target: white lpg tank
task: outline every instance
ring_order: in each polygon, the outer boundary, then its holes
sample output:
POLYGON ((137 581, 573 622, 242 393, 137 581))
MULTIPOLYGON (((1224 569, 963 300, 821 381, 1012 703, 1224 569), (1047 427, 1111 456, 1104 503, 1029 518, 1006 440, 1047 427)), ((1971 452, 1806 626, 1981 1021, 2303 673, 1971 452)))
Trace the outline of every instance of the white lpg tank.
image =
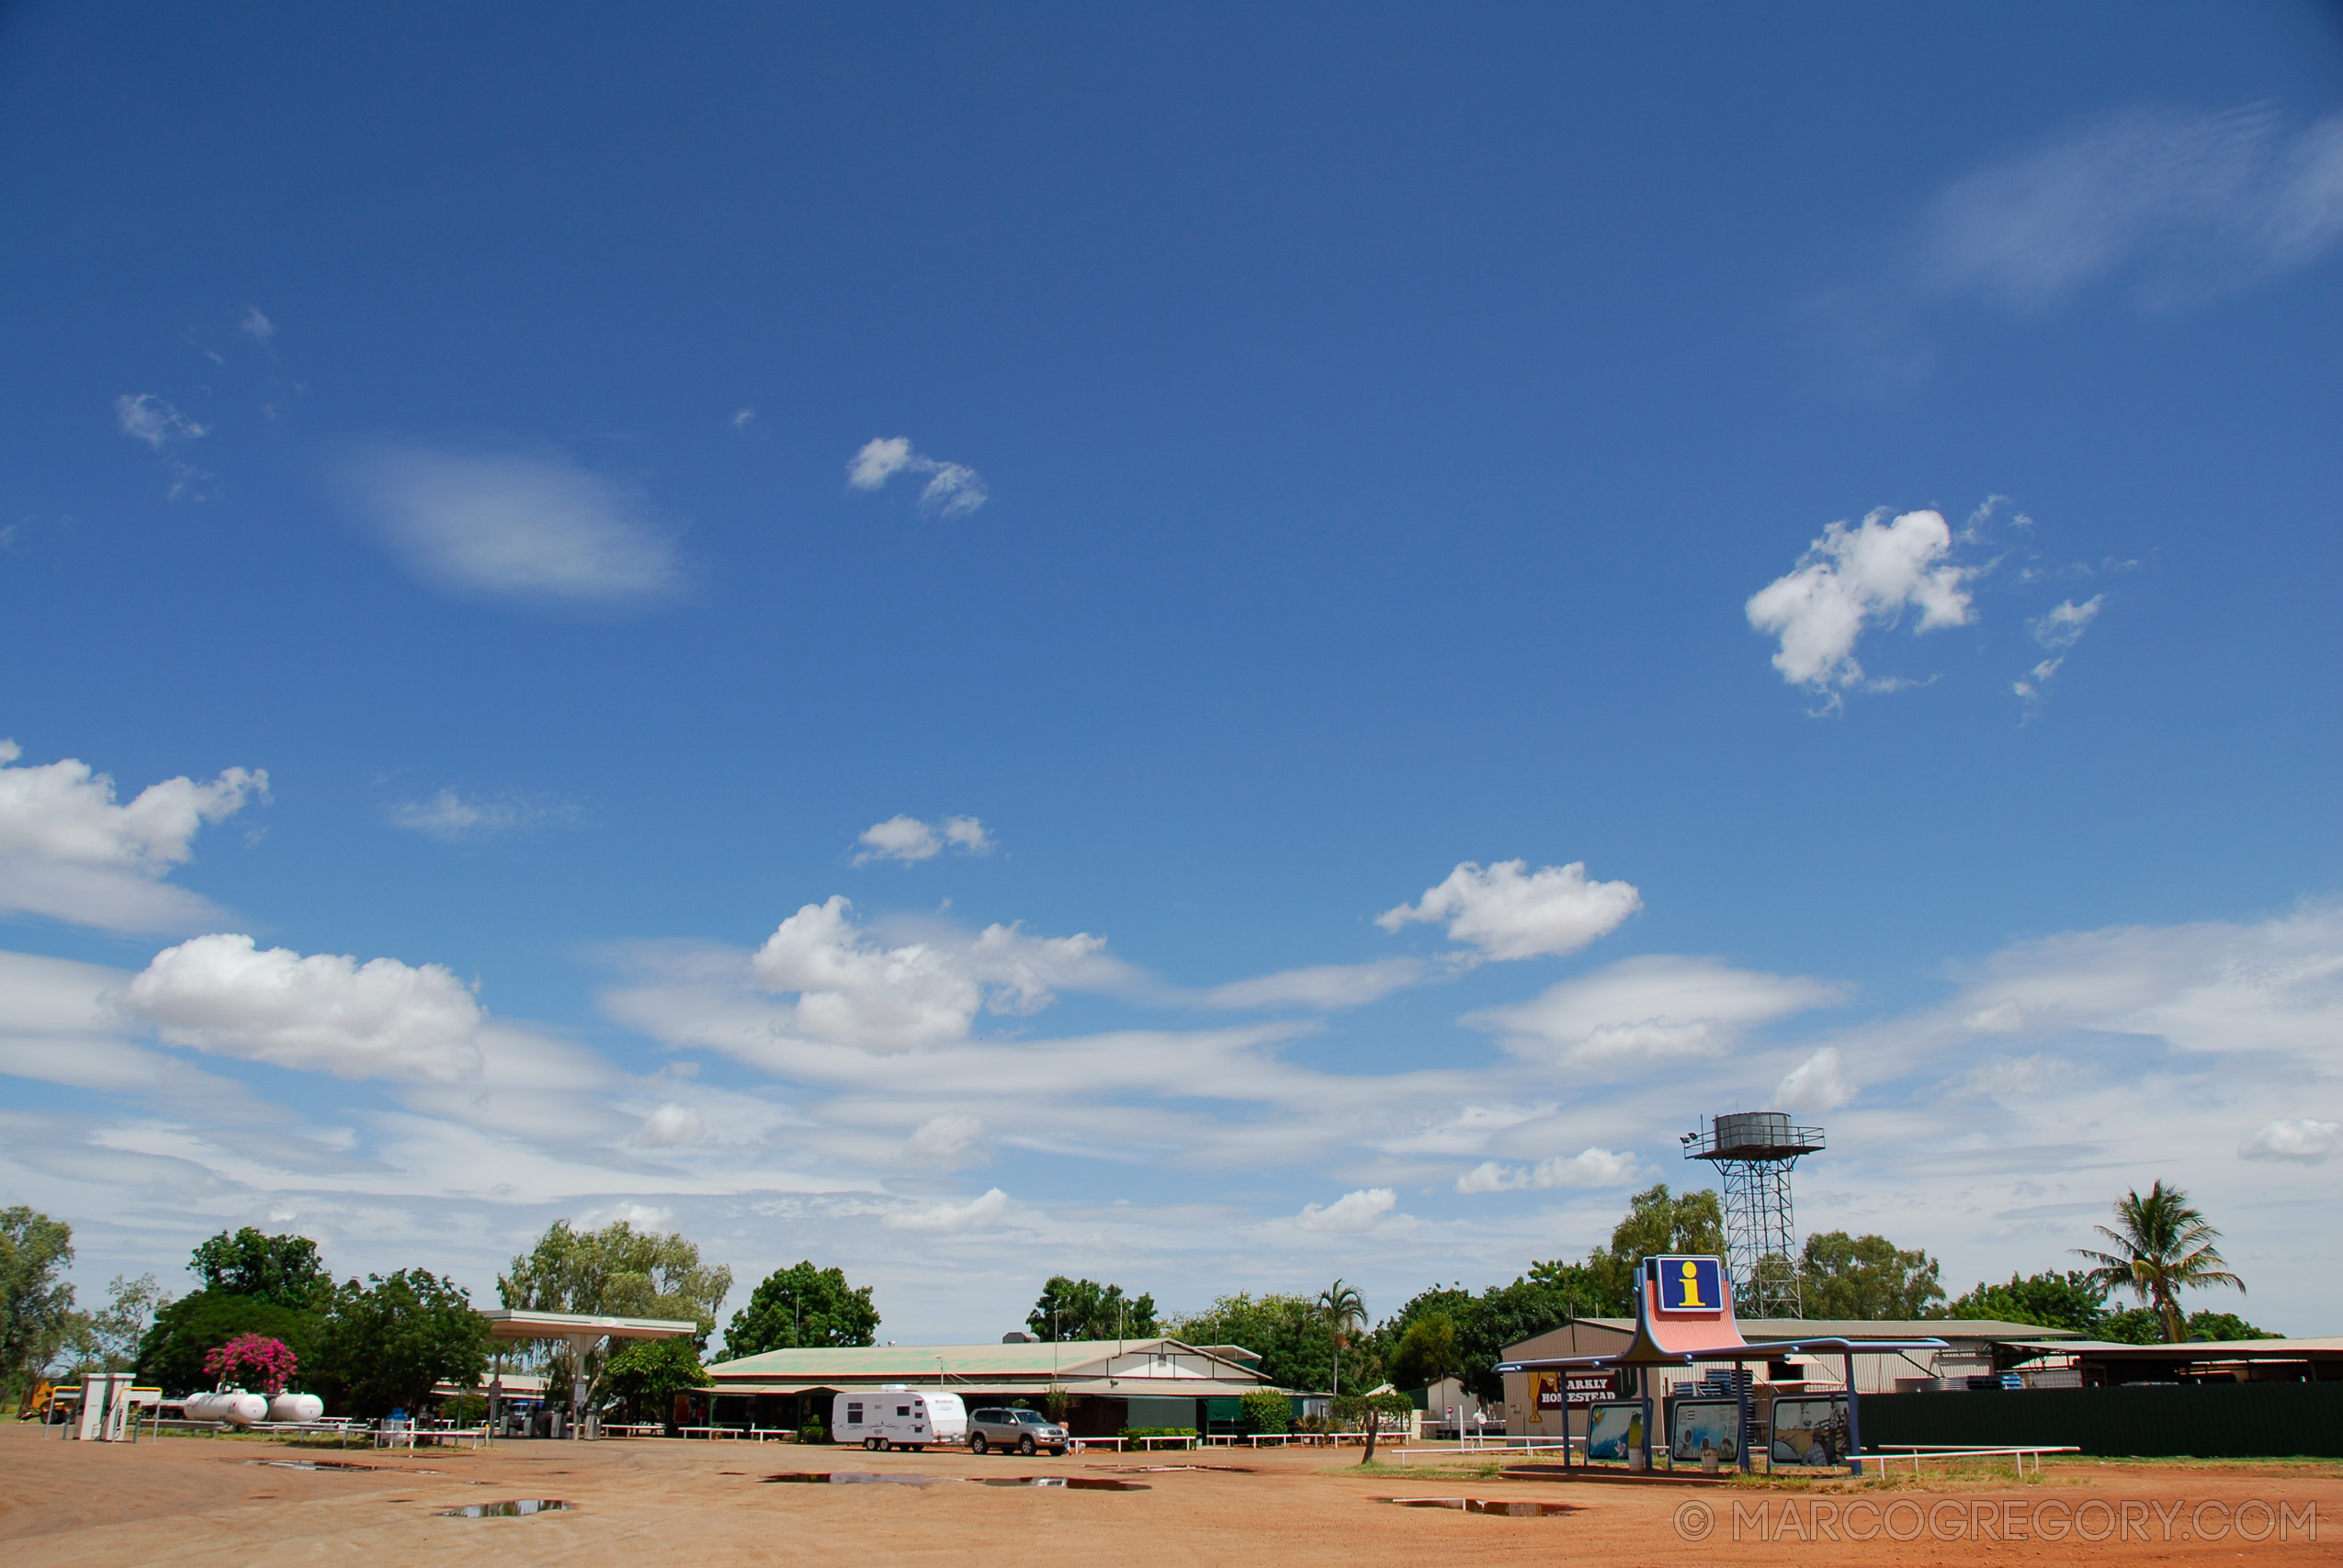
POLYGON ((185 1403, 185 1415, 188 1420, 215 1421, 241 1427, 266 1420, 269 1414, 269 1401, 260 1395, 235 1390, 190 1395, 185 1403))

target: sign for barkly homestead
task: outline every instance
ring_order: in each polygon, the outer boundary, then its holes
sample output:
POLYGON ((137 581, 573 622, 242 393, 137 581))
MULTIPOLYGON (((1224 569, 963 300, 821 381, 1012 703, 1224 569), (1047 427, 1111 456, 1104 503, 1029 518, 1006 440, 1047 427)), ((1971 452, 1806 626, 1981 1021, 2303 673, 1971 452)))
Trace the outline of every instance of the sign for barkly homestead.
POLYGON ((1725 1310, 1722 1261, 1715 1257, 1663 1257, 1654 1259, 1658 1292, 1658 1305, 1660 1311, 1674 1314, 1718 1314, 1725 1310))
POLYGON ((1596 1403, 1618 1398, 1621 1382, 1615 1370, 1591 1372, 1531 1372, 1530 1388, 1535 1409, 1542 1414, 1569 1408, 1582 1408, 1596 1403))

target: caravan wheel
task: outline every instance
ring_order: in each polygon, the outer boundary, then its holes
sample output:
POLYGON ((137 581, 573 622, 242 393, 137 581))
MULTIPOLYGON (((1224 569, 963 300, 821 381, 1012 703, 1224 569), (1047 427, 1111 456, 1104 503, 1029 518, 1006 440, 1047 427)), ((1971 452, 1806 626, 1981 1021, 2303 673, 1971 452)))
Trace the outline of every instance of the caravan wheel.
POLYGON ((882 1445, 881 1439, 875 1437, 867 1437, 864 1439, 863 1446, 866 1451, 878 1451, 882 1445))

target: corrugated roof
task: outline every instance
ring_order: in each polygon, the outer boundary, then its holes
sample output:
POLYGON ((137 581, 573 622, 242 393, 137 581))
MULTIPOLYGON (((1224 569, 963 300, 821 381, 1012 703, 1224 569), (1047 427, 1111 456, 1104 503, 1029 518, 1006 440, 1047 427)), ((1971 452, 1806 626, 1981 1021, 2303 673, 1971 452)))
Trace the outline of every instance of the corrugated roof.
POLYGON ((2081 1339, 2053 1341, 2019 1341, 2022 1348, 2035 1348, 2064 1354, 2081 1354, 2095 1358, 2141 1359, 2286 1359, 2309 1355, 2343 1355, 2343 1336, 2290 1338, 2139 1344, 2081 1339))
MULTIPOLYGON (((1988 1320, 1942 1319, 1880 1321, 1805 1319, 1739 1318, 1737 1325, 1745 1339, 1760 1344, 1784 1340, 1942 1338, 1955 1342, 1990 1340, 1995 1342, 2084 1339, 2073 1331, 1988 1320)), ((1632 1337, 1636 1324, 1632 1317, 1580 1317, 1574 1324, 1632 1337)), ((1504 1348, 1504 1360, 1519 1359, 1525 1348, 1568 1330, 1573 1325, 1569 1321, 1504 1348)))
MULTIPOLYGON (((1058 1385, 1070 1394, 1105 1395, 1119 1398, 1234 1398, 1269 1387, 1262 1382, 1203 1379, 1097 1378, 1060 1379, 1058 1385)), ((856 1382, 841 1386, 838 1382, 815 1378, 793 1379, 726 1379, 708 1391, 720 1394, 796 1394, 824 1390, 858 1395, 876 1393, 882 1384, 856 1382)), ((932 1368, 925 1382, 895 1378, 912 1391, 956 1393, 979 1402, 990 1396, 1034 1398, 1041 1388, 1029 1381, 973 1379, 937 1384, 932 1368)))
POLYGON ((706 1370, 714 1380, 772 1379, 795 1382, 844 1377, 857 1380, 889 1379, 913 1383, 935 1379, 940 1371, 954 1378, 1104 1376, 1104 1364, 1117 1356, 1168 1349, 1208 1362, 1216 1376, 1230 1376, 1253 1386, 1248 1367, 1174 1339, 1160 1337, 1121 1341, 1025 1342, 856 1348, 820 1347, 778 1349, 711 1365, 706 1370))

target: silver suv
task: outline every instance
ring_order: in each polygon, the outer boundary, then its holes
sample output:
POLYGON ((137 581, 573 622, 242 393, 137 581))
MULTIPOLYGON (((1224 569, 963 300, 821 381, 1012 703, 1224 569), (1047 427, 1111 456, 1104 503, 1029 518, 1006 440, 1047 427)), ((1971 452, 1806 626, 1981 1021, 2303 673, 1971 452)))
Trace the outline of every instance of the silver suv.
POLYGON ((968 1444, 971 1452, 979 1455, 996 1449, 1011 1450, 1028 1457, 1043 1448, 1060 1457, 1069 1451, 1071 1438, 1066 1427, 1049 1422, 1038 1412, 1023 1408, 983 1408, 971 1411, 968 1416, 968 1444))

